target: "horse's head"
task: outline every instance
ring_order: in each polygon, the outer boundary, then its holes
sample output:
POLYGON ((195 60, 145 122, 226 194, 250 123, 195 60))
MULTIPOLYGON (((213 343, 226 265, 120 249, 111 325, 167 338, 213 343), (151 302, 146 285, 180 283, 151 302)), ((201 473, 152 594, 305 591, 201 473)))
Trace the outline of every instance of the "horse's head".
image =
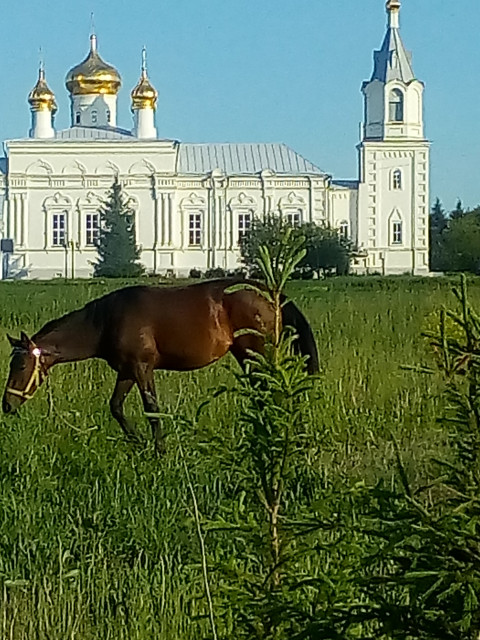
POLYGON ((6 413, 13 413, 27 400, 31 398, 42 383, 47 374, 46 354, 22 331, 20 339, 15 339, 9 336, 7 336, 12 348, 12 356, 9 375, 2 402, 3 411, 6 413))

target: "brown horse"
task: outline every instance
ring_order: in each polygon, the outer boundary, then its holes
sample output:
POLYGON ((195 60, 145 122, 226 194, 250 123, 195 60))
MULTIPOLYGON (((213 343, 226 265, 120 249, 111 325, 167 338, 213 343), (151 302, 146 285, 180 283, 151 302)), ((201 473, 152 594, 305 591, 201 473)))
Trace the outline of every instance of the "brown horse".
MULTIPOLYGON (((249 350, 262 352, 265 336, 273 330, 274 315, 272 307, 263 296, 249 288, 228 293, 232 280, 215 280, 183 287, 160 287, 134 286, 118 290, 90 302, 80 309, 47 323, 30 339, 23 331, 19 340, 7 336, 13 348, 9 377, 2 403, 4 412, 11 413, 32 396, 45 379, 50 368, 55 364, 82 360, 94 357, 104 359, 118 374, 110 404, 111 412, 129 438, 136 439, 136 434, 125 418, 123 404, 133 385, 137 384, 151 426, 156 448, 159 452, 164 446, 158 418, 153 415, 158 412, 153 373, 155 369, 184 371, 201 368, 219 359, 230 351, 242 365, 249 350), (236 337, 236 332, 246 328, 256 330, 236 337)), ((318 371, 318 356, 313 334, 307 321, 292 301, 283 305, 282 323, 293 327, 298 335, 296 342, 297 350, 308 358, 307 366, 310 373, 318 371)))

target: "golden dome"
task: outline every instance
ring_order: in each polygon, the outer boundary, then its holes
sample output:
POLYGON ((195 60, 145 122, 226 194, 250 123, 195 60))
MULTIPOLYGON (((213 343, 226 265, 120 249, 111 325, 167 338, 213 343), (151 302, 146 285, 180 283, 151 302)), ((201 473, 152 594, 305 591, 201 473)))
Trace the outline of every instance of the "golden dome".
POLYGON ((142 70, 140 80, 131 92, 132 104, 132 110, 135 110, 147 108, 155 109, 158 93, 151 83, 147 75, 146 60, 146 51, 144 47, 142 51, 142 70))
POLYGON ((45 79, 45 72, 42 65, 39 70, 39 76, 37 82, 31 91, 28 97, 28 101, 34 111, 38 111, 47 110, 56 113, 57 107, 54 94, 48 86, 45 79))
POLYGON ((116 69, 102 60, 97 51, 96 42, 96 35, 90 36, 90 52, 84 61, 70 70, 66 77, 66 86, 68 91, 73 95, 80 95, 101 94, 116 95, 121 87, 121 77, 116 69))

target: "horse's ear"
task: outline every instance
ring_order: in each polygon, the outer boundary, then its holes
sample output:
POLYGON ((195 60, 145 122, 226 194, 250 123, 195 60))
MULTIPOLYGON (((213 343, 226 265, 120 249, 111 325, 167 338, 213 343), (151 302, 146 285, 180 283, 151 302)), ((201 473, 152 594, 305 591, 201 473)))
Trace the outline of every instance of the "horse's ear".
POLYGON ((22 346, 22 341, 15 338, 14 338, 8 334, 7 333, 7 338, 10 344, 13 348, 18 348, 22 346))
POLYGON ((32 344, 33 344, 31 340, 27 335, 26 333, 22 331, 21 334, 20 338, 21 346, 27 349, 29 349, 32 344))

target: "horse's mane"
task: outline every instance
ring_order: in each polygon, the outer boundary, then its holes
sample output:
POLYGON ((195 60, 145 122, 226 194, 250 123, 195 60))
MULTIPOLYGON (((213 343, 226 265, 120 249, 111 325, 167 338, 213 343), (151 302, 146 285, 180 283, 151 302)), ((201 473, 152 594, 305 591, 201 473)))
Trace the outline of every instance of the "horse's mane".
POLYGON ((67 313, 60 317, 49 321, 33 336, 32 340, 34 341, 43 337, 48 334, 61 330, 66 323, 70 320, 74 322, 82 319, 82 314, 85 324, 90 325, 99 331, 103 328, 106 317, 108 314, 108 307, 112 300, 117 297, 127 297, 129 293, 131 294, 146 287, 139 285, 137 286, 127 287, 110 292, 100 297, 90 301, 80 308, 67 313))
POLYGON ((53 319, 49 321, 33 336, 32 340, 35 342, 35 340, 43 337, 48 334, 61 330, 69 321, 73 322, 82 320, 82 315, 86 325, 90 324, 97 328, 101 328, 102 324, 102 316, 101 309, 103 306, 103 302, 108 295, 92 300, 82 307, 69 312, 58 318, 53 319))

